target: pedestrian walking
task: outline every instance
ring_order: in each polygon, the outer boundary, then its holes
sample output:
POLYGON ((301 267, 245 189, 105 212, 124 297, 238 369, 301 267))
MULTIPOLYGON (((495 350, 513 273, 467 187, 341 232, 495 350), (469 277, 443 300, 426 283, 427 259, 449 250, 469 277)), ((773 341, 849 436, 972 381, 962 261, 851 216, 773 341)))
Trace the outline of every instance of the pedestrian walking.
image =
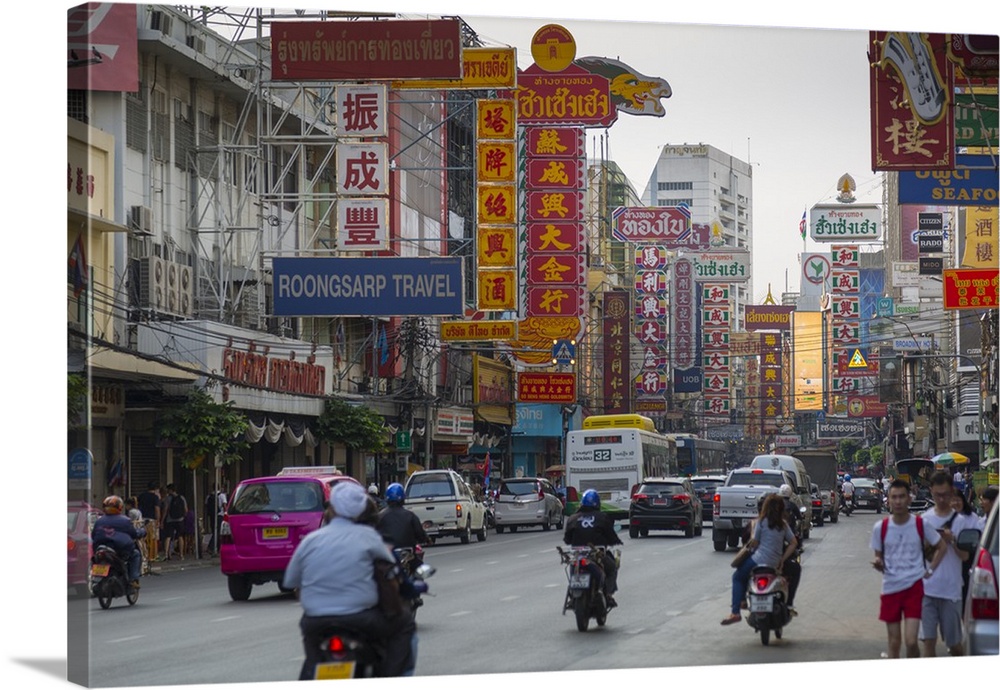
POLYGON ((923 584, 944 557, 944 542, 934 529, 924 527, 922 517, 909 514, 911 499, 909 483, 898 478, 889 484, 888 505, 891 516, 874 523, 870 543, 874 556, 871 566, 882 574, 879 620, 886 622, 889 658, 900 658, 901 647, 905 642, 906 656, 912 658, 921 656, 918 641, 924 591, 923 584), (936 547, 929 568, 924 559, 924 544, 936 547))
POLYGON ((218 552, 218 531, 223 519, 228 500, 225 492, 219 489, 214 483, 212 489, 206 498, 205 504, 204 519, 206 527, 206 532, 209 536, 208 547, 208 555, 213 556, 218 552))
POLYGON ((962 639, 962 561, 970 557, 968 553, 957 549, 957 536, 963 528, 976 526, 971 516, 966 516, 954 509, 952 503, 957 491, 952 477, 946 470, 932 474, 930 482, 931 496, 935 505, 922 514, 925 527, 936 532, 945 544, 943 557, 930 568, 930 575, 924 580, 920 633, 919 637, 923 648, 923 655, 929 657, 936 656, 936 645, 939 630, 951 656, 960 656, 964 654, 962 639))
POLYGON ((164 546, 160 560, 170 560, 172 556, 172 548, 176 543, 179 547, 183 528, 184 518, 187 512, 187 503, 185 498, 177 492, 174 483, 169 483, 166 488, 168 493, 164 500, 164 506, 163 517, 161 521, 161 533, 164 546))
POLYGON ((980 496, 981 507, 982 513, 978 521, 976 526, 981 532, 985 531, 985 525, 986 521, 989 516, 998 495, 998 487, 992 485, 985 488, 982 492, 980 496))
POLYGON ((146 490, 137 496, 137 506, 142 515, 145 530, 146 558, 150 560, 158 560, 159 527, 162 519, 162 502, 159 491, 159 482, 152 480, 148 482, 146 490))

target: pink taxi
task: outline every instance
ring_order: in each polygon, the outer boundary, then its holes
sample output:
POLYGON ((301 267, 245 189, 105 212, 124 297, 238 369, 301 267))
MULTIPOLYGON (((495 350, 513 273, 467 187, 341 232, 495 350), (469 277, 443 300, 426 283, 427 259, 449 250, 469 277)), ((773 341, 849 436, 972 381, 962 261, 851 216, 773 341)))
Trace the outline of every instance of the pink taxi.
POLYGON ((297 545, 306 535, 320 526, 325 505, 328 501, 331 487, 339 481, 358 482, 331 466, 286 467, 275 476, 248 479, 239 483, 228 503, 223 523, 220 528, 220 556, 222 573, 227 576, 230 596, 235 601, 246 601, 250 596, 253 586, 273 581, 284 591, 281 584, 285 570, 297 545))

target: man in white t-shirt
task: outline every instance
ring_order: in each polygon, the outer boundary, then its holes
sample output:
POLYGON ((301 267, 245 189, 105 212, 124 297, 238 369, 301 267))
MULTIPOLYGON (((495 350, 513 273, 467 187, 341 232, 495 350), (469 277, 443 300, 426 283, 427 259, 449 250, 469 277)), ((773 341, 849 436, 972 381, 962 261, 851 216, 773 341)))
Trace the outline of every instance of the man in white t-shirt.
POLYGON ((974 515, 967 516, 953 509, 952 505, 955 489, 952 478, 947 471, 940 471, 932 475, 930 482, 931 497, 935 505, 922 514, 925 529, 934 529, 946 544, 945 554, 931 576, 924 581, 924 592, 919 639, 923 648, 923 656, 935 657, 938 630, 952 656, 961 656, 965 653, 962 641, 962 562, 971 556, 957 548, 957 535, 966 527, 975 528, 976 520, 974 515))
POLYGON ((909 515, 909 507, 911 500, 909 483, 898 478, 889 485, 888 502, 891 517, 876 522, 873 527, 870 545, 875 555, 872 566, 883 574, 879 620, 886 622, 888 639, 888 658, 899 658, 901 646, 905 638, 906 656, 910 658, 920 657, 918 638, 923 598, 923 584, 932 574, 944 555, 944 542, 935 530, 926 526, 921 540, 917 526, 917 517, 909 515), (923 556, 923 543, 938 547, 931 563, 927 568, 923 556), (886 534, 883 539, 883 522, 886 534))

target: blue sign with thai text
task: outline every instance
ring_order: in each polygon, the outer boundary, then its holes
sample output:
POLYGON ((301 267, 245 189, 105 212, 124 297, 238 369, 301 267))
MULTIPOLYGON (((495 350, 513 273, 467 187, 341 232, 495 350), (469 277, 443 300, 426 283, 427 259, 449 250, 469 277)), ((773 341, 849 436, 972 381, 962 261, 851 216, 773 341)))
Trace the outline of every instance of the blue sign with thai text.
POLYGON ((900 171, 898 200, 900 204, 913 204, 963 206, 998 206, 997 166, 988 155, 957 155, 955 170, 900 171))
POLYGON ((411 258, 386 257, 344 258, 334 257, 274 257, 273 263, 274 316, 455 316, 464 314, 463 283, 463 261, 461 257, 411 258))

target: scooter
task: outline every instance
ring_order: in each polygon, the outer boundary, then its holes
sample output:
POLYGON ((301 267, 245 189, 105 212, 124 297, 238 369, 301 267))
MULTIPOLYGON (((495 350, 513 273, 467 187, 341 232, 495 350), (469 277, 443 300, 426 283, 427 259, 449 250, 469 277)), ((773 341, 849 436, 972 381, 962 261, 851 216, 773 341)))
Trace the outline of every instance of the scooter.
MULTIPOLYGON (((315 667, 314 680, 328 680, 375 677, 377 668, 385 653, 384 647, 380 640, 370 638, 363 633, 345 626, 338 625, 326 628, 320 646, 320 655, 315 667)), ((396 575, 400 580, 400 593, 410 601, 429 591, 425 580, 435 573, 436 569, 424 562, 414 567, 412 575, 408 574, 403 566, 395 568, 396 575)))
MULTIPOLYGON (((406 577, 422 581, 436 572, 435 568, 425 563, 423 559, 424 550, 419 544, 412 548, 408 547, 394 548, 393 552, 406 577)), ((415 618, 416 610, 423 605, 423 598, 418 594, 408 601, 415 618)))
POLYGON ((749 625, 759 634, 763 645, 768 646, 772 630, 777 639, 781 639, 783 627, 791 621, 791 614, 787 606, 788 588, 788 581, 773 568, 767 567, 755 567, 751 572, 747 596, 749 615, 747 619, 749 625))
MULTIPOLYGON (((563 616, 569 609, 574 611, 578 631, 583 632, 587 631, 590 619, 594 618, 599 626, 604 626, 609 609, 604 590, 605 573, 602 565, 607 546, 570 546, 565 548, 557 546, 561 561, 565 566, 568 584, 563 606, 563 616)), ((620 560, 620 549, 612 552, 617 564, 620 560)))
POLYGON ((96 548, 91 559, 91 591, 98 601, 102 609, 109 609, 113 599, 124 596, 131 607, 138 601, 139 592, 138 588, 133 586, 128 578, 127 564, 117 553, 113 548, 107 545, 101 545, 96 548))

